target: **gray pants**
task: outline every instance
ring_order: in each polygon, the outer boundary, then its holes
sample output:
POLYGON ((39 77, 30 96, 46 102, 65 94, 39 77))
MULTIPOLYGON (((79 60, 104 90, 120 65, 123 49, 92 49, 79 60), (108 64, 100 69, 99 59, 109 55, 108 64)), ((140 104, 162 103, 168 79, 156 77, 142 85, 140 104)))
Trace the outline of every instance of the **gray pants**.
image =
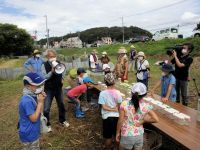
POLYGON ((22 142, 22 147, 23 145, 22 150, 40 150, 39 142, 39 138, 38 140, 31 142, 22 142))
POLYGON ((182 80, 176 79, 176 89, 177 95, 176 102, 179 103, 180 103, 180 95, 181 93, 182 100, 182 104, 186 106, 187 106, 189 101, 188 92, 188 81, 184 81, 182 80))
POLYGON ((134 71, 135 69, 135 60, 130 60, 129 62, 129 66, 128 71, 134 71))

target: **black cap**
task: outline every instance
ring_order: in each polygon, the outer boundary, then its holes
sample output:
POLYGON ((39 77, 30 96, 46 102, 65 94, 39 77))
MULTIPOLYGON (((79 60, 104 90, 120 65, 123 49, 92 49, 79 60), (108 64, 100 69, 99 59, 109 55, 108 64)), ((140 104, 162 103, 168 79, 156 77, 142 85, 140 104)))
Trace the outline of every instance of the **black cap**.
POLYGON ((82 73, 86 73, 85 69, 83 68, 78 68, 77 70, 77 74, 80 75, 82 73))
POLYGON ((166 72, 170 72, 174 71, 174 69, 172 65, 168 64, 163 64, 161 68, 161 70, 166 72))

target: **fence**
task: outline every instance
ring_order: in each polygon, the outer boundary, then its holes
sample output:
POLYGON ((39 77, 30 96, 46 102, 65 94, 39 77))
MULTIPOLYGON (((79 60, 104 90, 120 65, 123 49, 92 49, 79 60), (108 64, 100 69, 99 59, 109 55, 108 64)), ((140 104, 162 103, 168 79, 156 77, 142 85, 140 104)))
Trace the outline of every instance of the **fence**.
MULTIPOLYGON (((21 75, 24 75, 27 71, 22 67, 18 68, 4 68, 0 69, 0 79, 5 79, 3 80, 8 79, 8 80, 11 79, 15 79, 21 75)), ((80 68, 78 67, 88 68, 89 66, 88 61, 87 59, 83 59, 79 58, 77 59, 70 61, 72 62, 67 61, 61 62, 65 64, 66 68, 67 71, 71 69, 72 68, 80 68)))

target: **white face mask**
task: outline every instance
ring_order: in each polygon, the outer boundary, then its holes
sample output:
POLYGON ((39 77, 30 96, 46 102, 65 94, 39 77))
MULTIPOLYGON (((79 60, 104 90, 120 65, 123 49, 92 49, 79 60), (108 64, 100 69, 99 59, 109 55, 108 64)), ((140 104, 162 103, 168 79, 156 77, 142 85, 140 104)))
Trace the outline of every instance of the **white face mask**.
POLYGON ((34 55, 39 58, 41 55, 39 54, 34 55))
POLYGON ((182 54, 187 54, 187 49, 182 49, 182 54))
POLYGON ((141 56, 138 57, 139 60, 143 60, 144 58, 141 56))
POLYGON ((44 90, 44 86, 40 86, 42 87, 37 88, 35 92, 34 91, 35 94, 39 94, 43 92, 44 90))
POLYGON ((166 72, 162 72, 161 74, 162 76, 166 76, 168 74, 166 72))
POLYGON ((50 58, 49 61, 52 62, 57 60, 56 57, 54 58, 50 58))

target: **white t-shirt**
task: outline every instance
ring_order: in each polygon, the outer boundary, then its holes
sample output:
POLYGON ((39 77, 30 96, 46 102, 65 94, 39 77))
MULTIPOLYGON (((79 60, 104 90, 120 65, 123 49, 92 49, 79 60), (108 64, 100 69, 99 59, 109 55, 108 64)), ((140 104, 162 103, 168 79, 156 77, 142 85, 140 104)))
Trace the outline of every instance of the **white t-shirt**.
POLYGON ((94 69, 96 68, 96 65, 95 64, 98 60, 98 58, 96 54, 97 61, 95 62, 93 55, 90 55, 90 67, 94 69))
MULTIPOLYGON (((149 66, 149 62, 146 60, 142 60, 144 61, 137 60, 137 71, 144 70, 148 68, 149 66)), ((137 74, 137 78, 140 80, 143 80, 143 73, 145 72, 140 71, 142 72, 138 72, 137 74)))

